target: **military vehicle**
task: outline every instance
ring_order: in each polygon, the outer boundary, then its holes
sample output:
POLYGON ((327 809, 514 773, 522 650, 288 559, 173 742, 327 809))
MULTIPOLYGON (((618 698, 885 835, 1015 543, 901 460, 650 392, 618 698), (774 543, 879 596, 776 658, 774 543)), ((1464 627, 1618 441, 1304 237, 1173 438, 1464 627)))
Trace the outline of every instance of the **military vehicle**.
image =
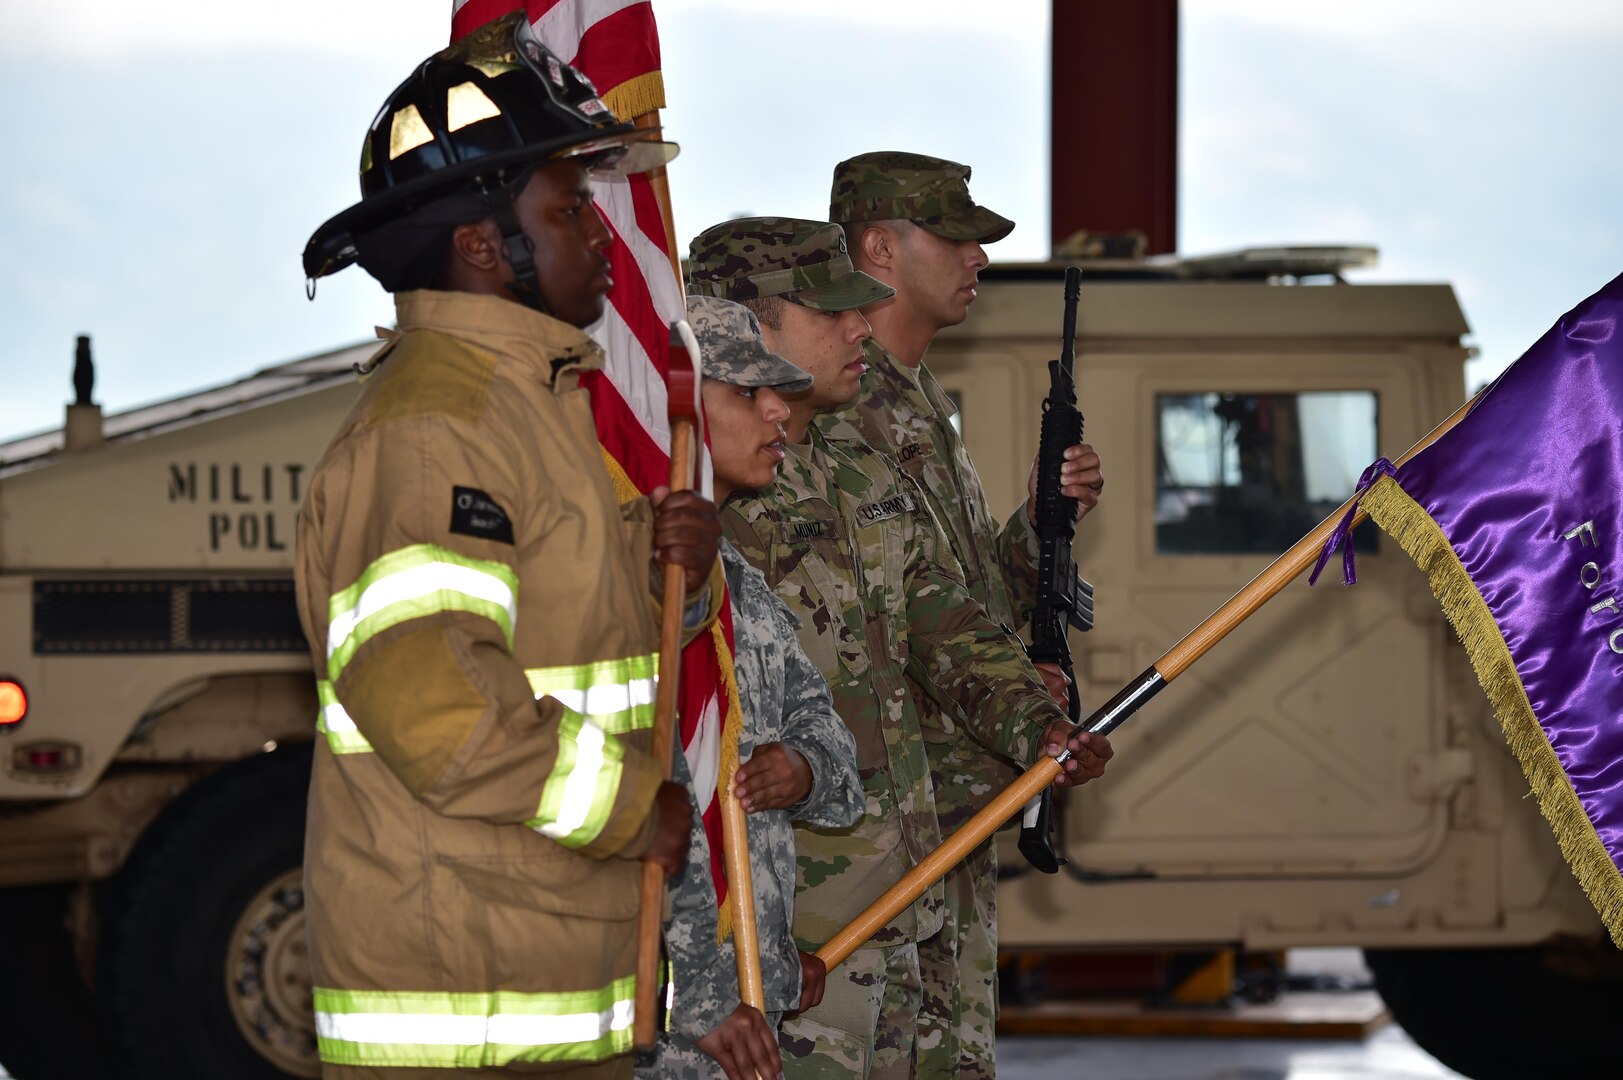
POLYGON ((72 405, 64 429, 0 445, 0 678, 24 699, 0 733, 0 921, 9 956, 0 990, 0 1060, 16 1077, 269 1077, 318 1075, 300 891, 304 811, 316 699, 291 578, 296 516, 308 477, 357 393, 351 366, 374 350, 368 344, 268 369, 237 382, 100 420, 94 405, 72 405))
MULTIPOLYGON (((1112 737, 1118 753, 1105 780, 1073 793, 1063 818, 1068 867, 1056 877, 1027 871, 999 888, 1000 945, 1006 950, 1201 949, 1361 946, 1388 1007, 1420 1045, 1471 1077, 1590 1076, 1615 1071, 1598 1035, 1623 997, 1623 964, 1560 854, 1470 667, 1424 578, 1400 548, 1367 523, 1356 532, 1358 585, 1341 588, 1339 554, 1314 589, 1302 577, 1176 680, 1112 737)), ((1345 285, 1339 271, 1374 259, 1371 249, 1258 250, 1147 267, 1096 265, 1083 286, 1077 358, 1079 401, 1108 482, 1099 508, 1079 529, 1075 557, 1096 588, 1096 627, 1072 641, 1084 713, 1100 705, 1347 499, 1370 462, 1402 453, 1465 400, 1466 320, 1449 285, 1345 285)), ((1007 512, 1022 498, 1062 312, 1058 268, 994 267, 968 322, 937 339, 927 362, 961 407, 960 427, 996 511, 1007 512)))
MULTIPOLYGON (((87 402, 71 408, 65 428, 0 445, 0 920, 10 976, 0 984, 0 1061, 17 1076, 269 1077, 318 1075, 303 932, 300 853, 316 697, 290 584, 296 514, 311 470, 356 393, 351 367, 374 347, 359 345, 264 370, 235 383, 104 419, 87 402)), ((1062 958, 1069 950, 1363 947, 1397 1019, 1431 1052, 1471 1075, 1559 1075, 1549 1024, 1580 1034, 1618 1001, 1617 956, 1564 865, 1423 578, 1394 544, 1360 531, 1357 588, 1291 586, 1121 729, 1110 776, 1070 797, 1063 816, 1067 871, 1012 877, 999 900, 1003 944, 1062 958)), ((1463 400, 1466 320, 1449 285, 1345 285, 1338 271, 1368 252, 1289 250, 1216 259, 1085 262, 1077 371, 1088 439, 1105 455, 1106 497, 1079 532, 1077 559, 1097 588, 1097 628, 1074 638, 1080 694, 1090 709, 1116 690, 1341 502, 1376 455, 1399 453, 1463 400)), ((929 364, 961 406, 960 425, 998 513, 1021 498, 1061 318, 1060 266, 991 267, 969 321, 939 339, 929 364)))

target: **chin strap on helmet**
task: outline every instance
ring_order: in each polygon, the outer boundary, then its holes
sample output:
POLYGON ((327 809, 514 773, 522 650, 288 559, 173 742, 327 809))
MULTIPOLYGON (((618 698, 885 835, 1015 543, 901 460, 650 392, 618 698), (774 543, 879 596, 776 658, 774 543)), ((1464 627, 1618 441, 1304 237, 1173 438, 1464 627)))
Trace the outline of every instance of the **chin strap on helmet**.
POLYGON ((508 286, 517 301, 543 314, 552 314, 540 289, 533 257, 535 247, 518 220, 514 204, 514 196, 530 173, 526 172, 512 179, 499 174, 491 181, 479 180, 479 187, 490 208, 494 219, 501 233, 503 254, 514 274, 514 281, 508 286))

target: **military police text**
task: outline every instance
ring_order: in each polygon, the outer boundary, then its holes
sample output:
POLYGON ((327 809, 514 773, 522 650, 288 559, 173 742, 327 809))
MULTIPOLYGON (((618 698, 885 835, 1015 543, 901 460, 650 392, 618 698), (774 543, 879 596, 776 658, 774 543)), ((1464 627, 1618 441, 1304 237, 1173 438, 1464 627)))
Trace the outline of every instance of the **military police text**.
POLYGON ((251 464, 194 461, 169 463, 168 502, 205 503, 221 507, 207 516, 209 550, 276 551, 288 550, 294 534, 295 517, 302 494, 303 463, 251 464))

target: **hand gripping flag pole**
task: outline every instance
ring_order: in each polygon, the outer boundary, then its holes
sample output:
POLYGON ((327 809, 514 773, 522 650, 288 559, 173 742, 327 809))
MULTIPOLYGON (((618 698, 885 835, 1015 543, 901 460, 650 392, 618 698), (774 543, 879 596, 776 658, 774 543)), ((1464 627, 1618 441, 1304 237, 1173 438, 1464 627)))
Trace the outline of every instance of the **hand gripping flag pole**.
MULTIPOLYGON (((684 567, 668 563, 664 569, 659 660, 652 742, 652 755, 663 764, 664 780, 671 779, 686 592, 684 567)), ((640 1049, 652 1049, 657 1038, 657 1003, 664 903, 664 868, 650 861, 643 863, 638 922, 633 1042, 640 1049)), ((685 347, 671 348, 668 378, 668 405, 671 434, 670 492, 692 490, 695 464, 696 375, 685 347)))
MULTIPOLYGON (((589 331, 606 352, 603 370, 582 374, 581 385, 588 390, 606 468, 622 503, 667 480, 671 437, 664 376, 669 325, 682 318, 682 289, 667 177, 663 169, 624 179, 593 179, 592 200, 615 236, 609 252, 615 283, 604 318, 589 331), (673 272, 669 277, 659 271, 668 259, 673 272)), ((594 81, 613 114, 643 127, 659 127, 658 111, 665 103, 659 39, 651 3, 603 3, 596 0, 453 0, 451 40, 455 41, 490 21, 522 8, 534 29, 556 54, 594 81)), ((730 610, 724 604, 708 635, 690 642, 682 654, 675 729, 695 780, 695 792, 711 855, 711 879, 722 905, 717 912, 718 941, 737 923, 726 867, 722 793, 729 786, 743 720, 732 675, 732 627, 730 610)), ((645 1005, 637 1015, 651 1025, 656 1011, 645 1005)), ((644 973, 643 987, 654 983, 657 967, 644 973)), ((706 477, 700 428, 698 468, 706 477)), ((742 887, 745 898, 752 897, 746 880, 742 887)))
MULTIPOLYGON (((724 767, 717 795, 721 802, 722 845, 728 890, 726 900, 734 940, 736 969, 741 1001, 765 1014, 764 986, 761 968, 756 910, 746 813, 735 792, 735 767, 724 767)), ((702 370, 699 343, 685 320, 674 327, 681 340, 672 340, 672 352, 684 347, 695 370, 702 370)), ((699 455, 704 454, 703 406, 695 406, 700 426, 698 433, 699 455)), ((707 473, 703 493, 708 498, 713 496, 707 473)), ((699 387, 696 380, 693 389, 696 396, 699 387)), ((672 381, 672 392, 676 393, 676 382, 672 381)))
MULTIPOLYGON (((1274 562, 1088 718, 1082 730, 1107 735, 1312 564, 1334 534, 1363 520, 1358 504, 1363 492, 1361 488, 1339 509, 1274 562)), ((1070 756, 1069 749, 1032 766, 819 949, 817 955, 832 970, 1052 783, 1070 756)), ((1466 416, 1479 398, 1472 398, 1396 461, 1399 466, 1423 451, 1466 416)))
MULTIPOLYGON (((752 873, 745 813, 734 792, 731 771, 724 771, 718 796, 721 800, 722 847, 728 887, 726 901, 734 938, 741 1001, 765 1013, 752 873)), ((699 394, 700 345, 685 320, 672 325, 667 383, 667 410, 671 433, 670 491, 691 490, 696 474, 707 498, 711 493, 707 470, 699 468, 703 453, 702 407, 699 394)), ((664 879, 660 868, 650 862, 644 865, 639 912, 636 994, 633 1027, 634 1046, 651 1049, 657 1039, 658 974, 664 903, 664 879)), ((669 566, 665 569, 659 673, 652 744, 669 780, 673 759, 678 677, 681 665, 681 614, 687 604, 681 568, 669 566)), ((649 177, 669 237, 675 237, 667 177, 662 166, 649 177)), ((660 115, 654 110, 636 119, 638 127, 658 127, 660 115)), ((682 281, 680 261, 673 248, 670 260, 678 282, 682 281)))

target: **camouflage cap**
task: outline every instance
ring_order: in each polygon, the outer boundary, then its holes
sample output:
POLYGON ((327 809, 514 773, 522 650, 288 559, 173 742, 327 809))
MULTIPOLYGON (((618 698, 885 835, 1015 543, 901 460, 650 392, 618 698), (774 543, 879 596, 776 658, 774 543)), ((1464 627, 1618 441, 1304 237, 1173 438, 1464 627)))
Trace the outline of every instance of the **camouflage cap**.
POLYGON ((753 217, 727 221, 705 230, 690 243, 689 285, 693 292, 737 301, 777 296, 816 310, 841 311, 864 306, 894 295, 894 290, 852 266, 842 229, 833 223, 780 217, 753 217))
POLYGON ((829 218, 838 223, 907 219, 935 234, 954 241, 974 240, 985 244, 1003 239, 1014 229, 1016 223, 974 203, 969 194, 970 167, 950 161, 911 153, 891 151, 861 154, 835 166, 829 218))
POLYGON ((797 392, 810 388, 814 379, 811 375, 768 349, 754 314, 740 304, 713 296, 691 295, 686 300, 687 319, 700 345, 703 376, 728 384, 753 387, 768 386, 788 392, 797 392))

